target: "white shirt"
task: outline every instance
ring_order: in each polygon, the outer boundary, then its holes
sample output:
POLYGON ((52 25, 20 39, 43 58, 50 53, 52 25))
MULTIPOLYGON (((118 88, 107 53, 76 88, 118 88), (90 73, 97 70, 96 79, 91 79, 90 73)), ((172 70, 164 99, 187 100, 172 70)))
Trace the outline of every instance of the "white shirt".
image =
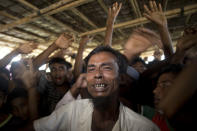
MULTIPOLYGON (((53 112, 50 116, 45 117, 38 120, 34 121, 34 129, 37 131, 91 131, 93 105, 90 99, 83 99, 81 100, 77 100, 70 103, 61 107, 53 112)), ((119 111, 120 109, 119 117, 115 125, 114 126, 112 131, 159 131, 159 128, 155 125, 149 120, 142 116, 134 112, 121 104, 120 105, 119 111)))
MULTIPOLYGON (((55 108, 55 110, 56 110, 62 106, 67 104, 75 100, 76 100, 72 95, 70 91, 70 89, 64 96, 57 104, 55 108)), ((80 93, 77 98, 77 99, 81 99, 80 93)))

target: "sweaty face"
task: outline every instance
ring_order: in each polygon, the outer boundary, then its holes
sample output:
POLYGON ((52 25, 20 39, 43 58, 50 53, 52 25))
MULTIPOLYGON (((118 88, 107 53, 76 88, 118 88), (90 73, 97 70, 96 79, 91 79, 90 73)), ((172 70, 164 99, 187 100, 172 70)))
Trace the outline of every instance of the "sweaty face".
POLYGON ((29 116, 28 113, 29 115, 28 104, 27 99, 21 97, 17 97, 19 98, 16 98, 11 101, 12 111, 13 115, 22 119, 23 120, 27 120, 29 116))
POLYGON ((50 66, 51 71, 51 75, 52 81, 53 81, 55 85, 60 86, 66 82, 67 80, 66 73, 67 75, 67 69, 65 65, 63 64, 55 63, 50 66))
POLYGON ((156 108, 158 108, 158 106, 160 102, 163 98, 164 96, 168 91, 170 87, 173 83, 174 79, 175 79, 176 75, 172 73, 165 73, 163 74, 159 77, 159 78, 157 82, 157 85, 153 92, 154 94, 154 103, 156 108))
POLYGON ((106 52, 101 52, 91 56, 88 62, 87 69, 87 87, 88 91, 93 98, 104 98, 110 96, 118 91, 118 86, 119 71, 118 73, 119 68, 117 62, 116 63, 116 58, 113 54, 106 52))

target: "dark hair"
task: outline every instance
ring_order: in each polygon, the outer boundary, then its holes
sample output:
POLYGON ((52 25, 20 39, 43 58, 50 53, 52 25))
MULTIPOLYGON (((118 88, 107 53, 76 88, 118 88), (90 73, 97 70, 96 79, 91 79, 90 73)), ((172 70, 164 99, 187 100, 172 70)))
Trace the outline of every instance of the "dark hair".
POLYGON ((89 54, 85 59, 85 72, 87 72, 87 68, 88 62, 92 55, 93 56, 95 54, 102 52, 108 52, 112 54, 116 57, 116 59, 119 69, 119 73, 122 74, 126 73, 128 64, 128 62, 125 56, 120 53, 120 52, 115 50, 108 46, 98 46, 98 47, 94 49, 94 50, 89 53, 89 54))
POLYGON ((28 98, 28 93, 26 89, 18 87, 15 87, 8 95, 7 100, 7 104, 10 105, 11 101, 15 99, 16 98, 22 97, 23 98, 28 98))
POLYGON ((8 89, 9 81, 4 78, 5 77, 0 76, 0 85, 1 83, 0 87, 0 91, 6 94, 8 93, 8 89))
POLYGON ((71 63, 70 63, 66 61, 64 61, 66 60, 60 57, 54 57, 50 59, 49 64, 49 68, 52 64, 56 63, 63 64, 68 68, 66 69, 70 69, 72 67, 71 63))
POLYGON ((139 57, 135 57, 130 63, 131 66, 137 63, 137 62, 141 62, 145 67, 147 66, 144 60, 139 57))
POLYGON ((8 69, 7 71, 7 69, 3 67, 4 68, 0 68, 0 73, 5 74, 8 78, 9 80, 10 78, 10 73, 8 69))
POLYGON ((179 64, 172 64, 168 65, 162 68, 157 77, 157 81, 161 75, 165 73, 172 73, 176 75, 177 75, 182 71, 183 67, 183 65, 179 64))

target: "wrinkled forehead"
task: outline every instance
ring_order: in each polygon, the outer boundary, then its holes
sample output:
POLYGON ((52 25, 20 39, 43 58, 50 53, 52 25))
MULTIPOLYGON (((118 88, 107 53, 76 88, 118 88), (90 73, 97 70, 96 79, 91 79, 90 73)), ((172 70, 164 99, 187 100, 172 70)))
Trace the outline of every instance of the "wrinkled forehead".
POLYGON ((93 55, 89 58, 88 65, 93 64, 97 64, 108 63, 117 64, 117 59, 115 55, 109 52, 103 52, 105 51, 101 52, 100 52, 93 55))

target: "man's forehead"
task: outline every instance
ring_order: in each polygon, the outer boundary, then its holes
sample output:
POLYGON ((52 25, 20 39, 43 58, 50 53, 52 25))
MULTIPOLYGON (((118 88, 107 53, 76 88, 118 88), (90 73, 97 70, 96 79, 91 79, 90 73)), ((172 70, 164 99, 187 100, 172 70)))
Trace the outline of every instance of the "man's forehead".
POLYGON ((117 63, 117 59, 114 54, 113 54, 109 52, 101 52, 97 53, 91 56, 88 62, 88 66, 90 64, 99 63, 97 64, 108 63, 115 63, 113 62, 117 63))
POLYGON ((50 67, 63 67, 67 68, 65 64, 61 63, 54 63, 50 65, 52 66, 50 67))

